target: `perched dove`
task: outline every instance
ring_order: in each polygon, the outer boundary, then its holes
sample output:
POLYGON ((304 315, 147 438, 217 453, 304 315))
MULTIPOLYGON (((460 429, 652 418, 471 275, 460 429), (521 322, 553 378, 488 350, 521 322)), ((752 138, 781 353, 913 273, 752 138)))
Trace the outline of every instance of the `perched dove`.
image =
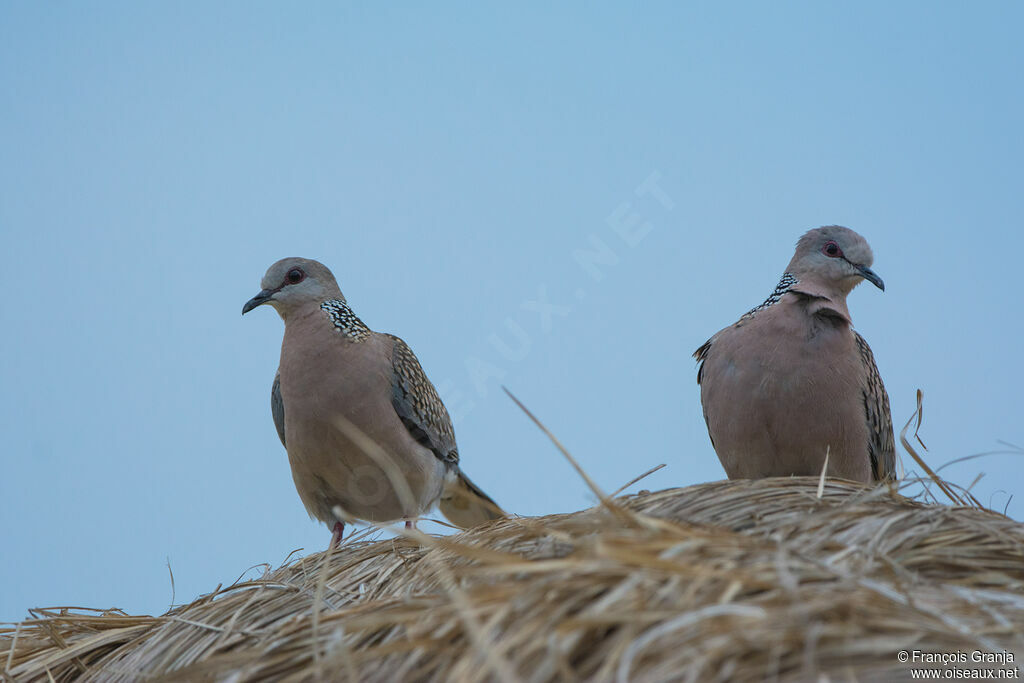
POLYGON ((287 257, 270 266, 261 283, 262 290, 242 307, 243 314, 265 303, 273 306, 286 323, 279 366, 270 394, 274 423, 288 454, 295 485, 309 514, 332 527, 336 544, 347 521, 362 520, 376 523, 405 520, 408 526, 437 503, 449 521, 464 528, 503 516, 501 509, 462 473, 451 419, 437 392, 409 347, 399 337, 372 331, 353 313, 329 269, 315 260, 287 257))
POLYGON ((870 269, 874 255, 862 235, 842 226, 827 226, 808 231, 798 241, 795 253, 779 284, 766 301, 711 338, 694 353, 699 365, 697 376, 706 423, 714 447, 728 476, 732 479, 821 474, 828 453, 827 475, 868 483, 895 477, 895 449, 889 402, 870 347, 853 328, 845 297, 863 279, 884 290, 883 280, 870 269))

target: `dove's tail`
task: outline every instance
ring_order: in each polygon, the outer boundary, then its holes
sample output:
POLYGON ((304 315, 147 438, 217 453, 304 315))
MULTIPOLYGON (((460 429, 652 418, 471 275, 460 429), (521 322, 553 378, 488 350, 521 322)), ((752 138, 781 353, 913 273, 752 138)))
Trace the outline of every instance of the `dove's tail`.
POLYGON ((458 469, 453 469, 446 479, 445 487, 439 503, 440 510, 449 521, 461 528, 469 528, 494 519, 498 519, 506 516, 505 512, 486 494, 474 484, 458 469))

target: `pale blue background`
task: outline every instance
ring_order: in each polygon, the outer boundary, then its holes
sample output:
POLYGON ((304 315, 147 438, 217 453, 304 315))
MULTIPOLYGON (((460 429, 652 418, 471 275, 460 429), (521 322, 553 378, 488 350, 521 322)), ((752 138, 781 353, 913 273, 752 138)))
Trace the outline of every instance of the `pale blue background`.
MULTIPOLYGON (((0 621, 22 618, 29 607, 71 604, 161 614, 172 600, 166 562, 174 569, 177 602, 187 601, 263 562, 277 565, 295 548, 325 548, 329 532, 305 516, 270 419, 268 396, 283 325, 270 308, 239 316, 269 263, 287 254, 319 258, 333 269, 355 310, 373 327, 406 338, 458 417, 457 434, 467 472, 509 510, 530 515, 581 509, 594 499, 546 439, 499 390, 505 382, 551 427, 601 485, 611 490, 660 461, 670 465, 642 485, 657 489, 723 478, 701 417, 692 350, 771 292, 802 231, 828 222, 849 225, 869 238, 888 291, 859 287, 849 301, 857 327, 874 346, 899 429, 912 413, 916 387, 925 390, 924 438, 933 464, 1024 440, 1021 422, 1021 256, 1024 60, 1020 3, 728 4, 536 5, 420 5, 4 2, 0 6, 0 237, 4 273, 0 301, 0 427, 2 431, 0 621), (606 222, 625 203, 653 227, 639 244, 629 248, 606 222), (571 255, 602 239, 618 259, 596 283, 571 255), (571 309, 545 329, 538 314, 521 307, 543 288, 551 302, 571 309), (507 318, 527 332, 530 347, 509 359, 495 349, 491 334, 513 343, 507 318), (674 208, 634 190, 655 172, 674 208), (502 375, 476 385, 466 368, 483 362, 502 375)), ((985 472, 975 489, 982 501, 1021 517, 1024 458, 996 454, 945 471, 964 486, 985 472)))

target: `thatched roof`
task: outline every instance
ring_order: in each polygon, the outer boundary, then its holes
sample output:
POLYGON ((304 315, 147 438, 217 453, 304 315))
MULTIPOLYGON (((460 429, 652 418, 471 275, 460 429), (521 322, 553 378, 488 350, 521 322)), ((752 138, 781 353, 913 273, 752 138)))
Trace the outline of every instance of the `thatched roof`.
POLYGON ((15 681, 149 680, 163 676, 177 680, 461 680, 817 680, 884 680, 907 678, 910 666, 897 660, 899 649, 937 652, 1010 650, 1024 656, 1024 525, 991 511, 912 502, 889 490, 830 481, 819 499, 816 479, 716 482, 633 496, 574 514, 504 520, 450 537, 413 536, 345 545, 329 556, 318 552, 155 617, 39 610, 36 618, 0 632, 0 670, 15 681))

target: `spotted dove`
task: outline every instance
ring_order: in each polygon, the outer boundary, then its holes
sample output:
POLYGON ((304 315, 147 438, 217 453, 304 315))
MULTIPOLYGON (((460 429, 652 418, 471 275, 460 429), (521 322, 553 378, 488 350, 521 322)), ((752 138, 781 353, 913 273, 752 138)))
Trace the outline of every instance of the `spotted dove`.
POLYGON ((406 520, 407 526, 438 503, 443 514, 456 525, 464 528, 503 516, 501 509, 462 473, 452 423, 444 404, 409 346, 397 336, 372 331, 353 313, 329 269, 315 260, 288 257, 271 265, 261 283, 262 290, 242 307, 243 314, 265 303, 274 307, 285 322, 279 369, 272 384, 271 405, 275 427, 287 452, 296 488, 309 514, 332 527, 336 544, 347 521, 361 520, 376 523, 406 520))
POLYGON ((794 255, 774 292, 760 305, 744 315, 736 323, 718 332, 695 352, 703 411, 711 440, 729 479, 821 474, 828 453, 827 475, 868 483, 895 477, 895 449, 889 402, 871 350, 864 338, 853 329, 845 297, 863 279, 884 290, 883 280, 871 270, 874 255, 862 235, 842 226, 827 226, 808 231, 799 239, 794 255))

